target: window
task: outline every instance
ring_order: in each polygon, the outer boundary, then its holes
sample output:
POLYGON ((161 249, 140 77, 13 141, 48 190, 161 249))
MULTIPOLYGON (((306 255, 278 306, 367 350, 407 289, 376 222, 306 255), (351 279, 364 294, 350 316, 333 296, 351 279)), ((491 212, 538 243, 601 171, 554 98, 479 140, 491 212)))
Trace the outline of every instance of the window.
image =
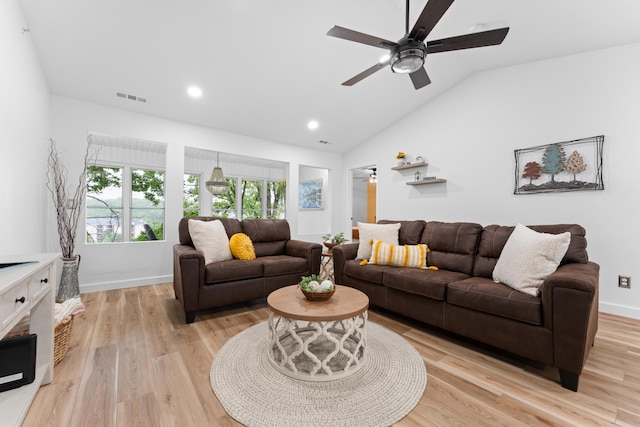
POLYGON ((268 181, 266 195, 267 202, 266 209, 266 217, 270 219, 284 219, 286 210, 285 208, 286 204, 286 183, 285 179, 280 181, 268 181))
POLYGON ((198 216, 200 208, 199 195, 200 179, 200 175, 196 174, 184 174, 183 191, 183 217, 189 217, 198 216))
POLYGON ((216 195, 212 195, 212 215, 216 217, 229 218, 236 218, 236 179, 232 178, 226 178, 226 181, 230 184, 230 189, 227 193, 216 195))
POLYGON ((272 181, 255 179, 235 178, 226 178, 230 185, 230 189, 227 193, 219 195, 213 195, 212 212, 213 216, 228 218, 254 219, 258 218, 281 219, 285 219, 286 193, 286 180, 272 181), (236 200, 241 200, 240 204, 236 204, 236 200), (266 191, 262 190, 266 187, 266 191))
POLYGON ((113 167, 89 166, 87 175, 86 232, 86 243, 122 242, 122 235, 123 204, 122 199, 122 168, 113 167))
POLYGON ((96 155, 95 164, 88 167, 87 180, 86 221, 86 243, 91 244, 136 241, 164 240, 165 196, 164 167, 166 144, 95 134, 90 134, 88 142, 96 147, 96 155))

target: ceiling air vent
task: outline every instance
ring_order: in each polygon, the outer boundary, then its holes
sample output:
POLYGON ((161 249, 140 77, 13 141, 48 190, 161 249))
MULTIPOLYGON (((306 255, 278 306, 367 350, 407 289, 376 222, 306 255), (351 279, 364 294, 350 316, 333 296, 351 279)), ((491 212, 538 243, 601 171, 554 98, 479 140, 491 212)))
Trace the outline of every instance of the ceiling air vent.
POLYGON ((143 103, 147 103, 147 98, 134 95, 125 93, 124 92, 116 91, 115 93, 117 97, 124 99, 127 99, 133 101, 137 101, 143 103))

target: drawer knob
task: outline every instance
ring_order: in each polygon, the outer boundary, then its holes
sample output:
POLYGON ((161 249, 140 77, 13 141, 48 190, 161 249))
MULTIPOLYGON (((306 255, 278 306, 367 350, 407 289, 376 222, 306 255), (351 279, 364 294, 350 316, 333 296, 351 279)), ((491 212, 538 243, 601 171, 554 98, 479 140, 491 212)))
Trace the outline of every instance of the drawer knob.
POLYGON ((22 298, 16 298, 15 301, 16 303, 20 302, 21 303, 25 303, 25 301, 26 301, 24 296, 20 297, 22 298))
POLYGON ((48 283, 48 278, 45 278, 40 280, 41 283, 46 283, 44 284, 48 283))

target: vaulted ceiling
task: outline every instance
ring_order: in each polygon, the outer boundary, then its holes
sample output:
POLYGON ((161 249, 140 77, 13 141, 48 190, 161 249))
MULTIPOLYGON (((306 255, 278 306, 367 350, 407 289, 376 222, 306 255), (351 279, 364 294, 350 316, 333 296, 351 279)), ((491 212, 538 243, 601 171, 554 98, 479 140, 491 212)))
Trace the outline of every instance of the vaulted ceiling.
MULTIPOLYGON (((340 84, 379 61, 384 50, 327 36, 327 32, 334 24, 395 41, 404 35, 405 0, 178 0, 21 0, 28 30, 24 35, 32 38, 53 94, 281 142, 342 153, 374 135, 473 74, 485 70, 640 42, 640 0, 545 0, 525 1, 503 0, 456 0, 429 36, 426 41, 509 25, 510 31, 503 45, 427 55, 426 67, 433 84, 416 91, 407 76, 393 74, 387 67, 350 88, 340 84), (185 93, 191 84, 200 87, 204 94, 196 100, 185 93), (316 130, 308 130, 307 121, 314 119, 320 124, 316 130), (146 102, 127 99, 126 94, 143 98, 146 102)), ((410 27, 414 23, 427 1, 411 1, 410 27)))

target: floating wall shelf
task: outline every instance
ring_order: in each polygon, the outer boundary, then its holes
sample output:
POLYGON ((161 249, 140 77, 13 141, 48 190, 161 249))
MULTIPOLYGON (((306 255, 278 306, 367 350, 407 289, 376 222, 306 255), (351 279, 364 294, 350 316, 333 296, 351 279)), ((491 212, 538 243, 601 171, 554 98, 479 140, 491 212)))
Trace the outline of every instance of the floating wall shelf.
POLYGON ((443 179, 437 178, 435 179, 430 179, 422 180, 418 181, 406 182, 407 185, 415 186, 422 185, 431 184, 442 183, 446 182, 446 179, 443 179))
POLYGON ((390 169, 398 171, 422 167, 426 167, 428 164, 425 162, 416 162, 418 163, 413 163, 411 164, 393 167, 390 169))

